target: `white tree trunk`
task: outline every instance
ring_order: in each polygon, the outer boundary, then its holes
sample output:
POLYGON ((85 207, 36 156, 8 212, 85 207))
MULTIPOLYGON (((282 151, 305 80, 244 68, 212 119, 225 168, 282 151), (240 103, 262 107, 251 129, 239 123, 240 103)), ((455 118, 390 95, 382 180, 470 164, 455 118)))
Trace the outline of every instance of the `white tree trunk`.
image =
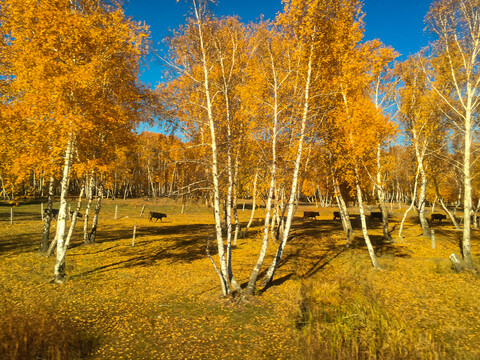
MULTIPOLYGON (((274 75, 274 95, 273 118, 272 135, 271 133, 272 143, 272 157, 270 175, 270 183, 267 200, 262 243, 261 251, 260 251, 259 256, 250 276, 248 284, 245 292, 248 296, 254 294, 257 279, 265 258, 268 244, 269 230, 271 219, 272 202, 276 183, 276 150, 278 115, 278 86, 274 63, 272 60, 272 71, 274 75)), ((256 190, 256 185, 258 174, 258 169, 257 169, 254 182, 254 193, 256 190)))
POLYGON ((48 244, 50 231, 50 227, 52 218, 53 198, 54 192, 54 179, 52 175, 50 178, 48 193, 47 204, 46 212, 45 210, 46 215, 44 218, 44 227, 43 227, 41 243, 40 251, 42 254, 46 254, 48 250, 49 245, 48 244))
POLYGON ((335 175, 333 175, 333 181, 335 196, 339 210, 343 228, 347 236, 346 246, 349 246, 351 236, 353 236, 353 230, 347 205, 346 204, 341 193, 339 185, 335 175))
POLYGON ((56 262, 54 268, 54 277, 53 282, 60 283, 64 282, 66 274, 65 269, 65 258, 67 249, 65 245, 66 228, 67 220, 67 207, 68 205, 67 200, 69 180, 69 176, 72 163, 73 143, 73 135, 70 135, 65 153, 63 173, 61 183, 61 187, 59 211, 57 221, 57 226, 55 238, 57 242, 57 253, 56 262))
POLYGON ((243 232, 243 237, 246 237, 248 231, 253 221, 255 212, 256 204, 257 186, 257 182, 259 169, 257 167, 255 174, 253 186, 253 191, 252 208, 248 224, 246 226, 244 231, 243 232))
POLYGON ((101 183, 98 188, 97 195, 97 199, 95 209, 94 217, 92 223, 92 227, 88 235, 88 244, 91 244, 95 243, 96 236, 97 232, 98 223, 99 215, 101 207, 101 202, 103 198, 103 184, 101 183))
POLYGON ((68 234, 66 238, 65 245, 66 249, 69 246, 73 233, 76 223, 79 211, 80 211, 82 200, 84 192, 84 188, 82 188, 80 192, 78 200, 77 207, 73 213, 71 222, 68 234))
POLYGON ((471 96, 468 96, 467 109, 465 119, 465 131, 464 162, 463 170, 464 174, 464 223, 462 245, 462 252, 463 258, 468 269, 473 269, 473 259, 471 253, 471 232, 470 228, 471 222, 472 197, 471 195, 472 191, 470 170, 472 133, 472 119, 471 96))
POLYGON ((379 202, 379 207, 382 214, 382 222, 383 234, 386 241, 391 242, 392 238, 389 233, 388 226, 388 210, 385 199, 385 193, 381 173, 381 148, 378 144, 377 151, 377 180, 376 178, 377 184, 377 194, 379 202))
POLYGON ((313 67, 314 36, 312 36, 312 41, 309 45, 309 58, 307 66, 307 72, 305 82, 304 106, 303 107, 301 123, 295 163, 292 178, 290 198, 287 205, 288 209, 287 216, 285 220, 285 225, 283 233, 282 240, 279 245, 275 256, 270 266, 267 271, 264 281, 264 286, 268 286, 271 282, 280 261, 289 236, 290 229, 292 221, 294 215, 295 201, 297 190, 297 185, 300 169, 305 131, 309 113, 310 97, 310 91, 313 67))
POLYGON ((203 85, 205 97, 205 103, 210 131, 211 139, 210 145, 212 153, 211 171, 213 186, 213 199, 215 226, 216 234, 218 255, 220 264, 220 268, 218 273, 221 280, 222 294, 225 296, 230 293, 230 288, 228 280, 228 268, 225 254, 221 223, 220 194, 220 190, 218 166, 218 152, 216 140, 216 134, 211 95, 210 95, 209 72, 209 65, 207 61, 203 30, 204 25, 201 10, 197 4, 197 0, 193 0, 194 9, 199 43, 202 54, 203 85))
POLYGON ((401 241, 402 239, 402 232, 405 220, 409 211, 413 209, 415 203, 416 197, 417 188, 419 171, 417 170, 414 181, 414 187, 412 196, 411 203, 409 207, 405 212, 403 217, 401 223, 399 230, 398 237, 401 241))
POLYGON ((87 202, 85 210, 84 219, 83 232, 84 242, 88 244, 89 240, 88 239, 88 227, 90 212, 91 204, 93 200, 94 175, 93 170, 90 175, 90 179, 87 184, 87 190, 86 192, 87 202))
POLYGON ((376 269, 381 269, 380 265, 376 257, 375 252, 370 239, 368 233, 363 205, 362 193, 360 185, 358 170, 355 165, 355 171, 356 187, 358 204, 363 234, 364 238, 368 251, 372 264, 376 269))

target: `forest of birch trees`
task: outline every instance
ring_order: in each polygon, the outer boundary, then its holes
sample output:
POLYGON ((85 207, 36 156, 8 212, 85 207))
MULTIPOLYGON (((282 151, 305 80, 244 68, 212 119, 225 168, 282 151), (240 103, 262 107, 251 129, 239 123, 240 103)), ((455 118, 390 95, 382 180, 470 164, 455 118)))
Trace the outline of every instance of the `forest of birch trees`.
MULTIPOLYGON (((62 282, 65 276, 65 256, 69 242, 67 199, 74 197, 85 210, 85 243, 95 242, 96 220, 103 198, 170 197, 184 204, 197 204, 212 207, 215 224, 215 256, 209 254, 224 296, 235 292, 255 293, 261 268, 267 269, 261 287, 271 282, 291 235, 290 230, 299 201, 322 207, 334 207, 340 214, 347 244, 353 232, 349 213, 351 206, 356 206, 360 215, 362 235, 373 267, 381 268, 370 240, 365 216, 373 209, 382 212, 384 238, 392 243, 402 236, 389 230, 388 208, 404 204, 417 213, 424 236, 431 236, 425 210, 430 207, 442 208, 462 234, 462 256, 468 268, 473 268, 470 244, 471 227, 478 227, 477 214, 480 209, 478 147, 480 0, 433 0, 425 20, 433 42, 416 54, 402 60, 394 48, 377 40, 365 41, 361 0, 286 0, 283 11, 274 19, 245 24, 237 17, 216 17, 208 0, 191 0, 186 22, 165 39, 166 49, 160 56, 150 38, 148 26, 125 16, 121 3, 111 0, 0 0, 0 198, 14 205, 21 198, 46 198, 47 207, 44 231, 39 247, 43 253, 56 251, 55 282, 62 282), (264 207, 262 247, 245 288, 240 288, 232 269, 236 240, 249 229, 238 221, 237 209, 245 200, 264 207), (148 56, 165 66, 165 80, 155 90, 142 84, 138 75, 148 56), (55 236, 48 236, 54 200, 59 210, 55 236), (271 263, 264 263, 267 246, 276 246, 276 255, 271 263), (138 131, 145 123, 157 131, 138 131), (89 231, 88 212, 94 223, 89 231)), ((75 226, 76 210, 69 226, 75 226)))

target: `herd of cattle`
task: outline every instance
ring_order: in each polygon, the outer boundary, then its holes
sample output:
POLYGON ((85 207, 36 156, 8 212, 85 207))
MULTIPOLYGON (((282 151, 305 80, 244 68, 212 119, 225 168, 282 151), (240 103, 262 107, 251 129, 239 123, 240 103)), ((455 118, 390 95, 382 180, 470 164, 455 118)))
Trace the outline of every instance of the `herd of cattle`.
MULTIPOLYGON (((162 223, 163 221, 162 219, 167 217, 166 213, 154 212, 149 212, 149 221, 153 221, 154 218, 156 223, 159 219, 162 223)), ((320 216, 319 212, 311 211, 305 211, 303 217, 305 219, 312 218, 316 220, 317 216, 320 216)), ((431 216, 431 222, 436 220, 439 222, 446 219, 446 215, 437 213, 433 213, 431 216)), ((382 220, 382 212, 370 212, 370 219, 377 219, 382 220)), ((339 219, 340 221, 341 216, 339 211, 333 211, 333 220, 339 219)), ((51 214, 52 218, 56 218, 58 216, 59 210, 57 209, 52 209, 51 214)), ((78 218, 82 218, 82 214, 78 211, 77 216, 78 218)), ((44 216, 48 216, 48 211, 47 208, 44 212, 44 216)), ((73 216, 74 211, 70 211, 70 216, 73 216)))
MULTIPOLYGON (((440 222, 446 219, 446 215, 437 213, 433 213, 432 215, 431 213, 431 221, 437 220, 440 222)), ((309 211, 305 211, 304 214, 303 219, 312 218, 316 219, 317 216, 320 216, 318 212, 309 211)), ((371 212, 370 215, 370 219, 375 219, 382 220, 382 213, 380 212, 371 212)), ((341 217, 341 216, 339 211, 334 211, 333 214, 333 220, 339 219, 340 221, 341 217)))

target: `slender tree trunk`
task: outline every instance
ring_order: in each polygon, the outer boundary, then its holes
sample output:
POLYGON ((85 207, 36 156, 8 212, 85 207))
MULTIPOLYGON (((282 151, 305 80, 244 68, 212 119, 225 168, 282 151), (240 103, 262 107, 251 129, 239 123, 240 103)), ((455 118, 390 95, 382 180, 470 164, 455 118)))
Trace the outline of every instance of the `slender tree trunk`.
POLYGON ((237 242, 239 234, 241 230, 241 225, 239 219, 237 206, 238 196, 237 198, 238 190, 238 178, 239 158, 239 154, 237 150, 236 159, 235 157, 234 176, 234 189, 232 203, 233 201, 233 212, 235 224, 234 240, 233 242, 234 246, 237 246, 237 242))
POLYGON ((471 162, 472 122, 473 124, 472 114, 472 97, 471 84, 467 83, 467 90, 468 95, 465 120, 465 134, 464 138, 465 143, 464 150, 464 164, 463 168, 464 176, 464 223, 462 245, 462 250, 463 260, 465 261, 467 268, 472 269, 474 268, 472 255, 471 254, 471 231, 470 227, 471 221, 472 197, 471 195, 472 191, 470 170, 471 162))
POLYGON ((423 236, 430 237, 430 231, 428 222, 425 215, 425 210, 426 200, 425 196, 426 192, 427 178, 423 166, 420 166, 421 179, 421 183, 418 201, 418 213, 423 232, 423 236))
POLYGON ((51 222, 52 218, 53 218, 52 213, 53 204, 54 186, 54 179, 52 175, 50 178, 48 194, 47 201, 47 206, 45 210, 44 224, 42 234, 40 251, 42 254, 46 254, 48 250, 48 246, 51 222))
POLYGON ((337 178, 333 173, 333 184, 334 188, 335 196, 339 210, 343 228, 347 236, 346 246, 349 246, 351 236, 353 236, 353 230, 347 205, 346 204, 341 193, 337 178))
POLYGON ((298 144, 294 169, 292 176, 291 191, 288 205, 288 211, 283 234, 282 240, 279 245, 275 256, 270 266, 267 271, 264 281, 264 286, 268 286, 271 282, 281 259, 287 242, 294 213, 295 201, 297 190, 297 183, 299 175, 302 155, 303 145, 305 134, 305 130, 309 111, 310 91, 312 75, 314 43, 313 40, 315 36, 313 34, 310 46, 307 75, 305 85, 304 103, 300 128, 300 134, 298 144))
POLYGON ((2 188, 3 197, 4 199, 5 200, 9 198, 6 190, 5 187, 4 181, 2 176, 0 174, 0 180, 2 188))
POLYGON ((363 205, 362 193, 360 185, 358 170, 355 164, 355 173, 356 187, 358 204, 361 222, 363 235, 373 267, 377 269, 381 269, 380 265, 376 257, 375 252, 370 239, 368 233, 363 205))
MULTIPOLYGON (((443 199, 440 194, 436 177, 434 177, 434 185, 436 190, 437 198, 439 201, 443 209, 449 217, 457 230, 459 230, 461 229, 456 218, 448 209, 443 199)), ((432 212, 433 214, 433 210, 432 208, 432 212)))
POLYGON ((215 124, 210 92, 209 73, 209 66, 206 55, 206 44, 204 44, 203 24, 203 16, 195 0, 193 2, 200 49, 202 53, 203 86, 205 97, 205 104, 210 132, 211 137, 210 146, 212 154, 211 171, 213 186, 213 195, 214 215, 218 254, 220 265, 219 270, 215 267, 220 278, 223 296, 229 295, 230 291, 227 261, 225 254, 221 222, 219 171, 218 170, 218 154, 215 124))
MULTIPOLYGON (((276 173, 277 169, 276 158, 276 148, 278 116, 278 91, 276 74, 274 64, 272 60, 272 68, 274 76, 274 93, 273 124, 271 137, 272 139, 272 157, 270 173, 270 183, 267 200, 265 218, 263 233, 262 245, 259 256, 250 276, 245 293, 248 295, 252 295, 255 291, 257 279, 265 258, 268 244, 269 231, 270 223, 272 222, 270 218, 272 207, 272 201, 276 185, 276 173)), ((254 197, 256 193, 256 186, 259 168, 257 168, 254 181, 254 197)))
POLYGON ((255 212, 256 204, 257 186, 257 182, 259 169, 257 167, 255 174, 253 186, 252 208, 248 224, 247 224, 243 233, 243 237, 246 237, 248 231, 253 221, 255 212))
POLYGON ((92 244, 95 243, 96 236, 97 232, 98 220, 101 207, 101 203, 103 196, 103 184, 101 183, 98 189, 97 198, 95 209, 95 212, 92 224, 92 227, 88 235, 88 244, 92 244))
POLYGON ((475 229, 478 229, 478 212, 480 208, 480 199, 478 199, 478 201, 474 211, 473 218, 473 225, 475 229))
POLYGON ((399 231, 398 237, 401 241, 402 239, 402 235, 403 226, 407 216, 408 212, 413 209, 416 199, 417 186, 418 182, 418 177, 419 173, 418 168, 415 176, 413 194, 411 200, 411 204, 407 210, 406 210, 402 219, 399 231))
POLYGON ((70 135, 65 154, 63 173, 61 184, 60 202, 59 209, 56 234, 55 238, 57 243, 57 253, 56 262, 54 268, 54 277, 53 282, 60 283, 64 282, 66 274, 65 269, 65 258, 67 249, 65 245, 66 228, 67 220, 67 207, 68 205, 67 200, 69 181, 69 176, 72 163, 73 143, 73 135, 70 135))
POLYGON ((71 240, 76 223, 79 211, 80 211, 82 200, 84 193, 84 188, 82 188, 79 195, 78 200, 77 206, 73 213, 71 222, 68 234, 66 238, 65 245, 67 249, 69 245, 71 240))
POLYGON ((385 199, 385 193, 381 173, 381 148, 378 144, 377 151, 377 187, 376 185, 377 190, 377 194, 379 201, 379 207, 382 214, 382 223, 383 233, 384 237, 387 242, 391 242, 392 238, 389 233, 388 226, 389 225, 388 220, 388 210, 387 205, 385 199))
POLYGON ((83 233, 84 241, 87 245, 89 243, 88 228, 91 204, 93 200, 94 175, 93 170, 91 174, 90 173, 90 178, 88 182, 88 188, 86 192, 87 200, 87 204, 86 204, 84 221, 83 228, 83 233))

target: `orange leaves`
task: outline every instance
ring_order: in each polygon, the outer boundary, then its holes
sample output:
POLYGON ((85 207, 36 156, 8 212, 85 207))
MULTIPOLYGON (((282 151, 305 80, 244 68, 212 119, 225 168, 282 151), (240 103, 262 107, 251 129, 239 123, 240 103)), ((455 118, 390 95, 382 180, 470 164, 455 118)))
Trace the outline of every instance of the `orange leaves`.
MULTIPOLYGON (((32 156, 38 166, 49 167, 61 161, 69 134, 75 133, 76 160, 102 167, 113 161, 109 154, 115 153, 108 147, 128 143, 134 126, 138 123, 142 98, 145 90, 136 84, 140 58, 146 51, 148 34, 146 26, 127 20, 119 5, 107 6, 101 1, 84 0, 73 3, 66 0, 25 1, 21 0, 4 0, 1 16, 3 35, 0 52, 6 53, 4 75, 10 76, 7 91, 12 100, 8 103, 17 118, 22 120, 22 128, 17 128, 22 141, 29 144, 32 156)), ((20 156, 17 160, 20 167, 26 163, 20 156)), ((31 169, 27 166, 22 166, 27 172, 31 169)))

